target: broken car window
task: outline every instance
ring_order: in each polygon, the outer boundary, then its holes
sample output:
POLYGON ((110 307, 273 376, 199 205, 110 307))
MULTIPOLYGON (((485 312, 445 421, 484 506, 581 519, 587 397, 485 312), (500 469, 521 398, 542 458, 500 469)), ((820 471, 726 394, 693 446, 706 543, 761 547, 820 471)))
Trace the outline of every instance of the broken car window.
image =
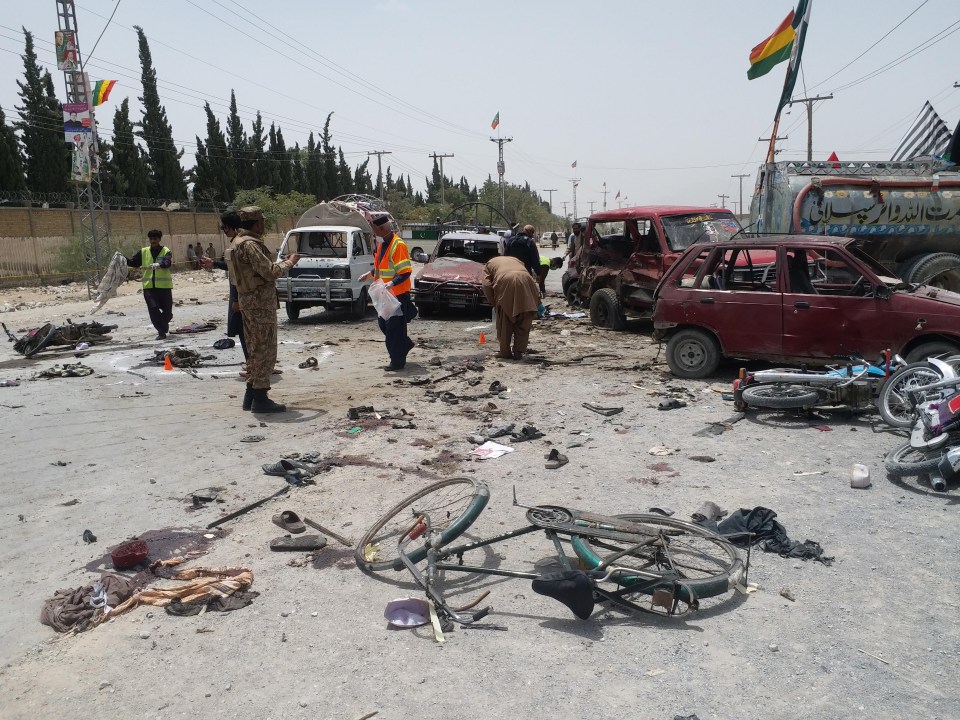
POLYGON ((689 215, 675 215, 662 217, 661 221, 668 245, 672 251, 681 251, 697 242, 704 242, 729 240, 741 229, 736 220, 729 212, 723 213, 716 213, 700 213, 689 215))

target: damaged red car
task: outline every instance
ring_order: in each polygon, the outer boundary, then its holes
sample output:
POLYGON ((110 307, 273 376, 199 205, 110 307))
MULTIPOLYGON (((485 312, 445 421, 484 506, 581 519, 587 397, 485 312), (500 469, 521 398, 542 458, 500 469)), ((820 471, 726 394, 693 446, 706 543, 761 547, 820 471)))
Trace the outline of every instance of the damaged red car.
POLYGON ((713 374, 723 357, 765 360, 780 364, 825 364, 840 356, 876 357, 887 348, 913 362, 936 354, 960 352, 960 294, 933 287, 904 282, 857 248, 854 239, 797 235, 738 239, 692 245, 665 275, 655 292, 654 338, 667 341, 667 362, 675 376, 699 379, 713 374))
POLYGON ((481 289, 483 268, 487 261, 499 255, 499 236, 493 234, 464 231, 453 231, 442 236, 432 254, 423 260, 427 263, 414 277, 414 293, 416 305, 423 316, 429 315, 438 310, 489 311, 490 307, 481 289))

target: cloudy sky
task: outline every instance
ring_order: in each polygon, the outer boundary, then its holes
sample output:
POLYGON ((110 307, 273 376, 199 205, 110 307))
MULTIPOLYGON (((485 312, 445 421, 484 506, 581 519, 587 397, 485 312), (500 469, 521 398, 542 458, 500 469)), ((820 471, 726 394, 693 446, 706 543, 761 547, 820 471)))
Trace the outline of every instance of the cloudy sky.
MULTIPOLYGON (((772 32, 794 5, 788 0, 665 0, 547 1, 356 0, 352 3, 296 0, 164 0, 76 0, 81 52, 86 57, 107 25, 87 68, 92 78, 119 80, 100 123, 110 129, 114 106, 129 95, 134 116, 139 117, 139 66, 133 25, 142 25, 148 36, 164 102, 187 167, 191 166, 196 135, 205 136, 204 99, 223 120, 232 87, 247 125, 256 111, 282 127, 287 144, 300 143, 333 111, 332 134, 354 165, 375 149, 391 151, 383 160, 421 189, 432 166, 431 152, 455 154, 444 162, 446 174, 478 183, 497 171, 491 119, 500 112, 500 134, 514 140, 505 146, 507 180, 553 192, 554 210, 572 212, 572 178, 578 178, 578 215, 601 207, 605 182, 609 207, 618 191, 629 204, 679 203, 708 205, 740 201, 738 174, 750 173, 743 185, 746 199, 769 135, 786 65, 755 81, 746 80, 749 50, 772 32)), ((834 99, 814 104, 813 157, 823 159, 835 150, 841 159, 887 160, 927 99, 953 129, 960 116, 960 6, 953 0, 815 0, 795 97, 833 94, 834 99)), ((8 1, 0 26, 0 104, 9 117, 18 101, 16 80, 22 78, 22 25, 35 34, 40 61, 52 69, 58 93, 64 93, 62 75, 56 71, 52 42, 57 23, 55 0, 8 1)), ((778 159, 806 158, 806 110, 799 104, 782 117, 778 159)))

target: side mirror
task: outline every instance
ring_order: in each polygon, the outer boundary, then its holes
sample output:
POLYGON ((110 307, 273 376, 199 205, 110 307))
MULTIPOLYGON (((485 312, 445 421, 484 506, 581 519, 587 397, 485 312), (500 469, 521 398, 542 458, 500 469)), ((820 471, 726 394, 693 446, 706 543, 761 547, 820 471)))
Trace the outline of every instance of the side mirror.
POLYGON ((874 296, 879 299, 884 300, 889 300, 892 295, 892 291, 889 286, 881 284, 877 285, 874 291, 874 296))
POLYGON ((421 263, 425 263, 429 261, 429 256, 424 252, 421 251, 413 253, 412 258, 415 262, 421 263))

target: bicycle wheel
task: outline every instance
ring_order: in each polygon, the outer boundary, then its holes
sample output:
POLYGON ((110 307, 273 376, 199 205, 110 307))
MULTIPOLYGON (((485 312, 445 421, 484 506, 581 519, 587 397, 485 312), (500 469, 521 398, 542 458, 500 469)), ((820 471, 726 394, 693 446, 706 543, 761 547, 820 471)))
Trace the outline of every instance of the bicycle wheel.
MULTIPOLYGON (((911 427, 915 421, 914 408, 907 393, 914 388, 940 381, 942 377, 938 371, 927 362, 919 362, 903 366, 890 376, 881 388, 878 400, 878 409, 881 416, 886 423, 894 427, 903 428, 911 427)), ((939 391, 932 391, 931 395, 936 396, 939 391)), ((931 397, 920 397, 921 402, 931 397)))
POLYGON ((913 448, 909 442, 887 453, 884 462, 887 473, 894 477, 923 475, 935 470, 946 449, 926 450, 913 448))
MULTIPOLYGON (((744 568, 737 549, 726 539, 693 523, 652 514, 626 514, 615 516, 643 526, 642 535, 649 535, 651 543, 635 549, 612 562, 612 566, 629 569, 616 580, 621 586, 642 585, 640 593, 651 594, 656 588, 679 584, 681 600, 688 604, 697 600, 724 594, 740 581, 744 568)), ((588 570, 596 569, 606 557, 622 551, 634 544, 628 541, 612 540, 571 535, 571 546, 588 570)))
POLYGON ((777 409, 787 409, 808 407, 816 404, 819 400, 819 395, 816 391, 800 385, 768 384, 758 384, 756 385, 749 385, 743 389, 742 396, 744 402, 749 406, 777 409))
MULTIPOLYGON (((398 544, 402 534, 409 530, 419 514, 429 515, 433 530, 441 532, 440 545, 446 544, 463 533, 479 515, 489 500, 489 489, 485 484, 470 478, 458 477, 436 482, 407 497, 381 517, 361 538, 355 550, 355 561, 360 569, 369 572, 387 570, 403 570, 404 566, 400 558, 398 544)), ((410 541, 408 556, 414 564, 426 558, 426 548, 421 539, 410 541)))

